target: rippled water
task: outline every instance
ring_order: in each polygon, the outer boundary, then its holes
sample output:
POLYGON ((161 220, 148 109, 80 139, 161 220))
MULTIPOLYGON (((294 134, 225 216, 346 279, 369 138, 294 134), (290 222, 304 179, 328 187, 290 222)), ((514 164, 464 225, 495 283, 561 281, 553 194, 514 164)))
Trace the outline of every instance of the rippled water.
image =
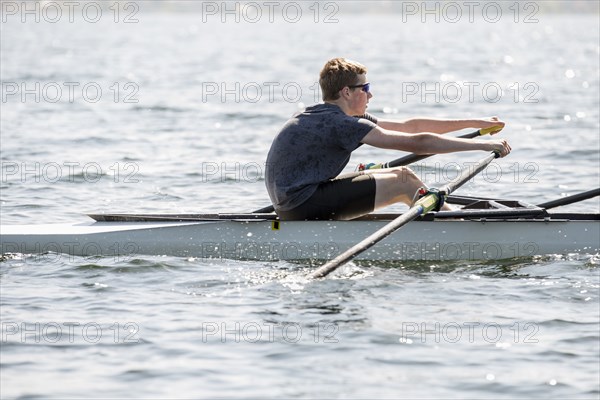
MULTIPOLYGON (((494 173, 479 177, 460 190, 464 194, 517 198, 536 203, 599 186, 599 16, 538 14, 536 23, 515 23, 509 16, 498 22, 427 23, 383 13, 385 4, 372 5, 371 13, 345 14, 343 4, 333 23, 315 23, 305 2, 301 22, 222 23, 218 18, 203 20, 201 13, 183 13, 181 3, 168 3, 176 13, 145 13, 146 2, 139 2, 138 23, 121 23, 131 9, 123 9, 116 24, 109 12, 95 25, 84 20, 32 23, 11 17, 2 22, 1 223, 16 224, 87 221, 87 212, 158 212, 249 211, 269 204, 262 177, 264 159, 274 133, 290 114, 315 101, 316 74, 326 59, 340 55, 367 63, 374 96, 368 110, 381 117, 404 118, 416 115, 463 118, 498 115, 509 123, 502 135, 512 142, 513 154, 497 162, 494 173), (31 92, 8 95, 15 85, 31 92)), ((315 267, 303 264, 153 257, 120 259, 47 254, 7 256, 0 264, 2 334, 0 390, 3 398, 127 397, 142 398, 237 397, 440 398, 599 398, 600 281, 597 255, 554 256, 493 262, 435 263, 359 263, 347 265, 329 279, 309 283, 304 276, 315 267)), ((414 167, 431 185, 451 178, 457 167, 480 158, 476 153, 438 156, 414 167)), ((348 169, 363 161, 384 161, 399 157, 390 151, 363 148, 354 155, 348 169)), ((564 208, 599 212, 597 199, 564 208)))

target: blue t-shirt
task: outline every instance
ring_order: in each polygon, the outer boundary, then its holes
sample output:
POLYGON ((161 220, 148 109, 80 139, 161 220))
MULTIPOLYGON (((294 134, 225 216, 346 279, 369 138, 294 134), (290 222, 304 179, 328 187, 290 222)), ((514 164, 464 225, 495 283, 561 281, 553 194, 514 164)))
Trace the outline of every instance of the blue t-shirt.
POLYGON ((274 139, 266 160, 266 184, 269 195, 276 210, 289 211, 299 206, 314 194, 319 184, 338 176, 347 164, 353 151, 361 145, 361 141, 376 125, 377 120, 369 114, 359 117, 347 116, 337 105, 325 103, 309 107, 289 120, 274 139))

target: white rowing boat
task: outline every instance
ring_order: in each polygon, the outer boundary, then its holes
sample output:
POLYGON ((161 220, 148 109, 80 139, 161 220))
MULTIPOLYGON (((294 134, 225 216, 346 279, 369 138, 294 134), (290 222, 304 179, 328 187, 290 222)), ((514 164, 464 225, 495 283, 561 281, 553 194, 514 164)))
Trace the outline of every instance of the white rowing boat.
MULTIPOLYGON (((352 221, 279 221, 275 214, 243 214, 162 215, 104 214, 91 216, 95 221, 81 224, 17 225, 0 227, 1 253, 55 253, 82 256, 117 256, 121 258, 142 255, 163 255, 213 259, 280 260, 327 260, 336 256, 398 216, 394 214, 374 214, 352 221)), ((455 196, 448 201, 465 205, 460 211, 430 213, 408 224, 360 255, 359 260, 489 260, 552 254, 596 254, 600 252, 600 213, 549 213, 546 208, 513 201, 468 198, 455 196)))

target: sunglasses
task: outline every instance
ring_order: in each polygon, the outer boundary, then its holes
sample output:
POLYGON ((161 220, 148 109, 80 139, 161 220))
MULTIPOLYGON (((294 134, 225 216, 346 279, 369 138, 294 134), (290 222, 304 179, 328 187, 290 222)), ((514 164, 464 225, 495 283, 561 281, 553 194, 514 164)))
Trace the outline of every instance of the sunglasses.
POLYGON ((364 93, 369 93, 370 91, 370 83, 366 82, 368 83, 357 85, 352 85, 347 87, 352 88, 358 88, 360 87, 362 91, 366 92, 364 93))

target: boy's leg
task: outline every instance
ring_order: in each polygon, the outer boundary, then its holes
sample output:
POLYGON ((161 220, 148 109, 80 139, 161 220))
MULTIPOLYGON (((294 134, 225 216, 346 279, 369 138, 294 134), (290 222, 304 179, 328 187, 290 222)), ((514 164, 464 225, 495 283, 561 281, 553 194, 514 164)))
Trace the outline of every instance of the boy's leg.
MULTIPOLYGON (((376 183, 375 210, 400 202, 409 205, 411 204, 417 191, 422 187, 427 187, 416 175, 410 168, 404 167, 397 167, 397 168, 373 170, 367 170, 363 173, 372 175, 375 179, 376 183)), ((441 210, 448 211, 453 209, 445 203, 441 210)))

